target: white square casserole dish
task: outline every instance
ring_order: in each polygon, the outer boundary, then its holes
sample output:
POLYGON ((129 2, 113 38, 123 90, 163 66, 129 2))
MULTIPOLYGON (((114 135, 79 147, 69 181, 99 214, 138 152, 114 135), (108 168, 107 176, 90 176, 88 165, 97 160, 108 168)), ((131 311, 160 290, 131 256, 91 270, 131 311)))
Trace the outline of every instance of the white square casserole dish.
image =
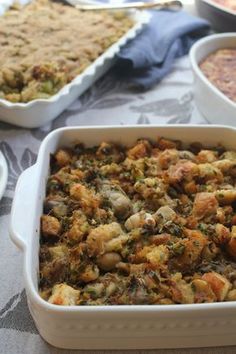
MULTIPOLYGON (((128 40, 134 38, 144 25, 148 23, 151 17, 150 13, 143 11, 131 11, 126 14, 134 21, 134 25, 127 33, 111 46, 90 65, 79 75, 73 79, 70 83, 64 86, 59 92, 47 99, 36 99, 27 103, 13 103, 4 99, 0 99, 0 120, 15 125, 28 128, 35 128, 50 122, 62 112, 78 97, 84 92, 97 80, 107 72, 115 63, 116 57, 122 46, 126 44, 128 40)), ((0 15, 15 1, 13 0, 3 0, 0 4, 0 15)), ((31 2, 33 0, 20 0, 19 2, 23 4, 31 2)))
POLYGON ((236 149, 236 129, 228 127, 212 126, 171 125, 167 126, 145 126, 136 126, 62 128, 50 133, 42 143, 36 164, 24 172, 20 177, 17 184, 11 213, 10 232, 12 240, 24 252, 24 278, 29 308, 39 331, 43 338, 52 345, 63 348, 78 349, 127 349, 193 347, 232 345, 236 345, 236 302, 184 305, 165 305, 99 306, 60 306, 49 304, 40 297, 37 290, 38 274, 39 230, 47 177, 49 172, 49 155, 55 151, 59 146, 70 146, 76 141, 84 142, 89 147, 104 141, 116 141, 128 145, 132 144, 138 138, 143 137, 154 139, 158 136, 162 136, 173 139, 179 139, 186 143, 198 141, 208 146, 213 146, 220 142, 230 149, 236 149))
POLYGON ((236 33, 225 33, 223 34, 217 34, 205 37, 194 44, 190 51, 190 59, 194 77, 194 96, 198 108, 208 121, 214 124, 231 125, 236 127, 236 103, 230 99, 211 83, 201 70, 198 64, 209 55, 219 49, 232 48, 236 49, 236 33))

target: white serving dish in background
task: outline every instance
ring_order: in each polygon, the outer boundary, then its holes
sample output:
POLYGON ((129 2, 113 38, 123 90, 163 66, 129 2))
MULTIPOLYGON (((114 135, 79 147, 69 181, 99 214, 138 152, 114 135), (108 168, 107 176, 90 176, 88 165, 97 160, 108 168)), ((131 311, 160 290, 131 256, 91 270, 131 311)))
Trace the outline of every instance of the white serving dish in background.
POLYGON ((10 229, 11 240, 24 252, 24 278, 29 308, 41 336, 48 342, 57 347, 75 349, 128 349, 194 347, 236 345, 236 302, 229 302, 202 304, 172 305, 131 305, 109 306, 56 306, 45 301, 38 295, 38 257, 39 249, 40 217, 42 213, 47 179, 49 172, 49 164, 50 154, 60 147, 65 146, 70 146, 79 141, 88 146, 92 146, 104 141, 114 141, 128 145, 132 144, 140 137, 144 138, 157 139, 157 135, 173 139, 179 139, 186 143, 198 141, 208 146, 223 143, 227 149, 236 149, 236 129, 228 127, 179 125, 159 126, 135 126, 62 128, 54 131, 47 136, 41 145, 36 164, 24 171, 17 183, 11 214, 10 229), (25 218, 26 212, 30 212, 30 217, 25 218))
POLYGON ((8 170, 7 163, 4 156, 0 150, 0 201, 5 191, 6 186, 7 184, 8 174, 8 170))
POLYGON ((215 124, 219 124, 236 126, 236 103, 231 100, 210 82, 200 69, 199 63, 210 54, 219 49, 232 48, 236 49, 236 33, 225 33, 223 34, 217 34, 208 36, 196 42, 190 50, 190 59, 194 75, 194 95, 197 106, 199 110, 205 117, 208 121, 215 124))
POLYGON ((215 1, 211 0, 195 0, 196 9, 200 16, 208 20, 211 24, 214 30, 224 32, 232 32, 236 31, 236 11, 232 10, 229 8, 225 6, 216 3, 215 1))
MULTIPOLYGON (((38 99, 25 103, 13 103, 4 99, 0 99, 0 120, 15 125, 28 128, 35 128, 50 122, 62 112, 78 97, 84 92, 97 80, 109 70, 115 62, 116 58, 116 54, 118 54, 122 46, 126 44, 128 40, 134 38, 144 25, 148 23, 151 17, 150 13, 143 11, 131 11, 126 13, 134 22, 134 26, 122 37, 114 44, 110 47, 79 75, 68 84, 63 87, 59 92, 47 99, 38 99)), ((14 0, 0 0, 0 14, 6 10, 14 0)), ((33 0, 19 0, 23 5, 33 0)))

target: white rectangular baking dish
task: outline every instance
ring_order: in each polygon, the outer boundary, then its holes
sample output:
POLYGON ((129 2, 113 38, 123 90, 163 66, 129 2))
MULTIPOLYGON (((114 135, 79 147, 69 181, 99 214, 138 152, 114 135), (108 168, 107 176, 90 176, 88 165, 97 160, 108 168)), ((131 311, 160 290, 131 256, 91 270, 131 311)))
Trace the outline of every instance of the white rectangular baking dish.
POLYGON ((214 124, 219 124, 236 126, 236 103, 231 100, 218 89, 208 80, 199 67, 199 63, 210 54, 219 49, 230 48, 236 49, 236 33, 225 33, 223 34, 217 34, 206 37, 200 40, 194 44, 190 51, 190 59, 194 77, 194 97, 198 108, 208 121, 214 124))
MULTIPOLYGON (((135 37, 137 33, 141 30, 143 26, 149 22, 151 16, 150 13, 143 11, 133 11, 127 12, 127 16, 130 16, 134 22, 134 26, 122 37, 114 44, 110 47, 79 75, 57 93, 48 99, 38 99, 25 103, 14 103, 0 98, 0 120, 12 124, 23 127, 30 128, 38 127, 50 122, 69 106, 72 102, 84 92, 97 80, 109 70, 115 62, 116 56, 120 50, 121 47, 127 43, 127 41, 135 37)), ((15 0, 0 0, 0 14, 4 13, 4 12, 15 0)), ((33 0, 19 0, 23 4, 28 3, 33 0)))
POLYGON ((69 146, 79 141, 90 147, 103 141, 114 141, 129 145, 133 143, 137 138, 144 137, 155 139, 159 136, 175 139, 179 139, 187 143, 198 141, 208 146, 222 143, 229 149, 236 149, 236 129, 228 127, 212 126, 171 125, 167 126, 147 126, 131 126, 64 128, 54 131, 47 136, 41 145, 36 164, 24 172, 20 177, 17 184, 11 213, 10 230, 11 239, 24 252, 24 278, 29 308, 39 331, 43 338, 52 345, 63 348, 78 349, 131 349, 154 348, 197 347, 209 346, 236 345, 236 302, 184 305, 165 305, 99 306, 60 306, 49 304, 40 297, 37 290, 38 276, 38 262, 40 218, 45 191, 46 182, 49 171, 49 155, 61 146, 69 146))

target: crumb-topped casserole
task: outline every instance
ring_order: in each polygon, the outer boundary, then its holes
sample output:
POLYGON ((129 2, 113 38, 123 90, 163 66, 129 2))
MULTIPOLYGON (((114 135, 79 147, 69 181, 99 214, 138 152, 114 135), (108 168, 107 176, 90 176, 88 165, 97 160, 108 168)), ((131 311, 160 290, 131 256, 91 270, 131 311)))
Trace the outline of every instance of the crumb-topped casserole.
POLYGON ((36 0, 22 8, 13 7, 0 18, 0 44, 1 48, 0 55, 0 97, 13 102, 26 102, 41 98, 48 98, 59 91, 62 87, 71 81, 121 37, 131 28, 133 23, 124 13, 92 12, 81 12, 71 6, 65 5, 47 0, 36 0))
POLYGON ((200 63, 200 68, 205 75, 209 80, 212 83, 222 92, 230 99, 236 103, 236 49, 225 49, 220 49, 215 52, 211 54, 200 63))
POLYGON ((236 191, 235 187, 236 173, 236 151, 227 151, 221 146, 207 149, 197 142, 185 149, 180 142, 160 138, 155 142, 143 139, 130 148, 112 143, 104 142, 97 147, 87 148, 78 143, 73 149, 59 149, 51 158, 51 171, 47 183, 47 190, 41 222, 40 255, 40 278, 39 283, 40 295, 49 302, 57 305, 172 304, 198 303, 236 300, 236 191))

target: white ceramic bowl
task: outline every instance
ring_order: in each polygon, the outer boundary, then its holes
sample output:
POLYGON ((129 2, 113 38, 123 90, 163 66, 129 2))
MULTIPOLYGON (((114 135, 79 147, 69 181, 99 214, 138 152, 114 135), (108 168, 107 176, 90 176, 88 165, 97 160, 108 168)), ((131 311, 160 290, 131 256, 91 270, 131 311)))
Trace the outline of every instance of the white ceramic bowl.
MULTIPOLYGON (((151 17, 150 13, 143 11, 133 11, 127 12, 127 16, 130 16, 134 22, 134 26, 122 37, 114 44, 110 47, 79 75, 73 80, 62 88, 59 92, 47 99, 38 99, 25 103, 14 103, 0 98, 0 120, 12 124, 23 127, 30 128, 38 127, 50 122, 62 112, 78 97, 84 92, 97 80, 107 72, 115 62, 116 58, 116 54, 118 54, 122 46, 126 44, 128 40, 134 38, 144 25, 148 23, 151 17)), ((5 11, 14 0, 0 0, 0 15, 5 11)), ((33 0, 19 0, 23 4, 31 2, 33 0)))
POLYGON ((236 49, 236 33, 226 33, 222 34, 211 35, 200 40, 194 44, 190 51, 190 59, 194 75, 194 90, 195 100, 198 108, 208 121, 215 124, 229 125, 236 126, 236 103, 231 100, 218 89, 208 80, 199 67, 199 63, 210 54, 219 49, 228 48, 232 48, 236 49))
POLYGON ((211 24, 214 30, 224 32, 231 32, 236 31, 236 11, 230 9, 226 7, 216 3, 214 0, 195 0, 196 8, 200 16, 208 20, 211 24))
POLYGON ((6 186, 7 184, 8 174, 8 170, 7 163, 4 156, 0 150, 0 201, 5 191, 6 186))
POLYGON ((230 127, 177 125, 169 126, 147 126, 134 126, 63 128, 52 132, 46 137, 41 146, 36 164, 22 173, 18 181, 15 192, 11 215, 10 230, 12 241, 21 248, 24 254, 24 278, 29 308, 39 331, 43 338, 52 345, 63 348, 78 349, 131 349, 154 348, 197 347, 209 346, 236 345, 236 302, 212 303, 208 304, 168 305, 83 306, 56 306, 45 301, 38 295, 38 262, 40 221, 45 193, 46 183, 49 171, 49 157, 59 146, 70 146, 77 141, 83 142, 89 147, 104 141, 114 141, 129 145, 135 142, 137 138, 144 137, 155 139, 159 136, 175 139, 179 139, 187 143, 198 141, 206 145, 214 146, 218 143, 223 143, 227 149, 236 149, 236 129, 230 127), (30 216, 26 218, 27 211, 30 216))

